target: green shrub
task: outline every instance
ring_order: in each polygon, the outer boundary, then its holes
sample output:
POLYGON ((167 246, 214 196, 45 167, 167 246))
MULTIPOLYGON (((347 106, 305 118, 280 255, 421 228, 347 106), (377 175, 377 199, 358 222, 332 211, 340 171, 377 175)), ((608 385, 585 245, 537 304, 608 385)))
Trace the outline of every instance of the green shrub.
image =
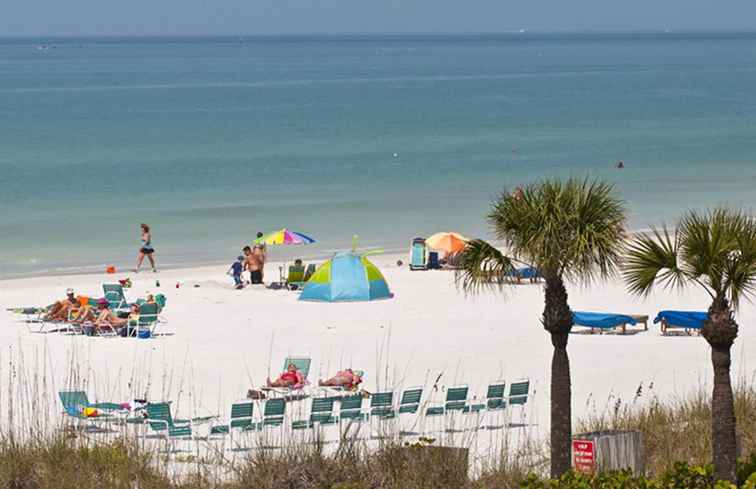
POLYGON ((723 481, 713 482, 713 469, 712 465, 698 466, 692 466, 684 462, 676 462, 671 470, 657 477, 651 479, 643 476, 635 477, 628 471, 618 471, 595 475, 589 475, 571 472, 566 474, 557 480, 551 479, 541 479, 534 475, 530 475, 521 485, 521 489, 736 489, 740 487, 744 489, 756 489, 756 452, 748 458, 738 463, 738 474, 739 486, 723 481))

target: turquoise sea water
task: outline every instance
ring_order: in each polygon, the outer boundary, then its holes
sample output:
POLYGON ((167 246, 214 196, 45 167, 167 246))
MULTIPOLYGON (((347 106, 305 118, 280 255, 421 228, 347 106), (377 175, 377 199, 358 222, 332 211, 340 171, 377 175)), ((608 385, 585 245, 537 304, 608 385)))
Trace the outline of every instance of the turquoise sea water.
POLYGON ((354 233, 363 245, 403 250, 412 237, 450 228, 475 237, 489 235, 483 217, 490 200, 500 189, 544 176, 596 176, 615 182, 632 210, 632 226, 639 228, 673 218, 683 209, 725 203, 752 207, 756 192, 756 34, 545 35, 488 36, 326 37, 148 39, 0 39, 0 277, 110 265, 132 266, 139 244, 138 223, 152 224, 159 265, 231 261, 256 231, 286 226, 315 236, 320 244, 294 253, 317 254, 348 246, 354 233), (612 168, 617 159, 627 164, 623 171, 612 168))

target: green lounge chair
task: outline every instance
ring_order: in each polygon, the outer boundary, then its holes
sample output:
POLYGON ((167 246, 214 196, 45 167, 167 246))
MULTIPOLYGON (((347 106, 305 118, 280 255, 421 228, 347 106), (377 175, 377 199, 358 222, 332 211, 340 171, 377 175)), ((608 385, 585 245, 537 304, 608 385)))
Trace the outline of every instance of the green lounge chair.
POLYGON ((268 427, 282 427, 284 423, 286 402, 284 399, 279 398, 275 399, 268 399, 265 403, 262 420, 254 426, 255 429, 262 430, 268 427))
POLYGON ((337 420, 333 413, 335 398, 331 397, 319 397, 312 399, 310 415, 308 419, 294 421, 292 424, 292 429, 297 430, 313 428, 319 425, 326 425, 335 424, 337 420))
POLYGON ((528 402, 530 382, 529 380, 524 380, 511 383, 508 399, 508 403, 510 407, 519 406, 520 408, 520 420, 518 424, 514 425, 510 424, 510 426, 524 426, 524 414, 525 404, 528 402))
POLYGON ((306 271, 304 266, 299 266, 293 265, 289 267, 288 274, 286 280, 286 286, 291 290, 296 290, 300 289, 304 286, 305 280, 305 273, 306 271))
POLYGON ((362 394, 355 394, 353 395, 345 396, 340 399, 339 421, 345 420, 356 421, 363 421, 367 419, 367 415, 362 410, 363 398, 362 394))
POLYGON ((288 370, 287 369, 290 364, 294 364, 301 373, 307 381, 311 365, 311 359, 308 357, 287 357, 284 362, 283 371, 288 370))
POLYGON ((486 399, 486 403, 478 403, 465 406, 463 412, 468 413, 478 413, 485 410, 493 411, 494 410, 504 409, 506 407, 505 394, 506 383, 503 381, 496 381, 490 384, 487 389, 486 399))
POLYGON ((125 311, 128 312, 129 307, 122 285, 118 284, 102 284, 104 297, 108 302, 110 309, 116 313, 125 311))
POLYGON ((399 414, 415 414, 419 409, 423 391, 423 387, 414 387, 416 388, 405 389, 399 404, 399 414))
POLYGON ((78 420, 83 420, 95 423, 97 422, 118 421, 122 420, 124 415, 128 414, 128 409, 118 403, 110 402, 90 403, 86 392, 82 391, 59 391, 59 397, 63 406, 65 415, 78 420), (85 408, 92 408, 102 410, 105 414, 94 417, 87 417, 83 412, 85 408))
POLYGON ((451 411, 463 411, 466 405, 469 387, 464 385, 447 388, 445 405, 429 407, 426 411, 426 416, 432 416, 443 415, 451 411))
POLYGON ((210 430, 210 435, 223 435, 230 434, 234 429, 247 430, 253 426, 254 403, 250 401, 244 401, 232 404, 230 418, 228 424, 218 425, 212 426, 210 430))
POLYGON ((146 303, 140 306, 139 318, 137 328, 138 332, 148 331, 150 337, 154 336, 158 321, 159 305, 156 303, 146 303))
MULTIPOLYGON (((423 389, 422 387, 412 387, 414 388, 405 389, 400 400, 398 410, 398 415, 417 415, 419 410, 422 397, 423 389)), ((414 430, 418 420, 415 416, 411 425, 405 425, 406 429, 400 429, 400 435, 414 435, 419 434, 414 430)))
POLYGON ((147 418, 144 421, 151 430, 155 432, 157 436, 165 440, 168 445, 168 452, 171 453, 178 451, 175 447, 174 443, 179 440, 190 440, 195 439, 193 435, 193 421, 174 419, 172 416, 169 402, 162 402, 160 403, 148 403, 146 407, 147 418))
POLYGON ((372 394, 370 398, 371 399, 370 406, 370 417, 376 417, 382 419, 387 419, 395 417, 395 411, 393 405, 393 394, 392 390, 387 392, 380 392, 372 394))
POLYGON ((508 401, 509 405, 523 405, 527 403, 528 398, 530 381, 528 380, 524 380, 522 381, 515 382, 510 385, 510 389, 508 401))
MULTIPOLYGON (((426 409, 426 417, 443 416, 445 424, 448 421, 446 417, 447 414, 452 414, 455 412, 463 412, 467 403, 467 397, 469 389, 467 385, 461 385, 459 386, 449 387, 446 392, 446 399, 444 404, 440 406, 431 406, 426 409)), ((443 428, 448 432, 456 431, 452 428, 443 428)))

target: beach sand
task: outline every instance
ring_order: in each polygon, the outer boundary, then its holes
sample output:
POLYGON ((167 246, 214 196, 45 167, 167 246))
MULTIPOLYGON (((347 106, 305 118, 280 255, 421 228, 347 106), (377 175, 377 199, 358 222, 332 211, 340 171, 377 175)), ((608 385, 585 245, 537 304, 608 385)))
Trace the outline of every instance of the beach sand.
MULTIPOLYGON (((528 405, 528 417, 541 437, 549 433, 549 373, 552 350, 550 340, 539 323, 544 301, 541 284, 525 284, 468 298, 455 287, 452 271, 409 271, 406 265, 398 267, 395 261, 406 256, 379 255, 370 258, 382 269, 395 297, 381 302, 328 304, 297 302, 297 292, 252 287, 237 292, 222 266, 152 272, 40 277, 0 282, 0 343, 0 392, 7 393, 9 378, 32 383, 31 375, 47 378, 40 395, 48 396, 50 416, 61 416, 55 393, 68 385, 85 388, 93 399, 128 400, 145 396, 152 400, 172 400, 178 415, 227 414, 231 402, 244 397, 248 388, 264 384, 266 376, 278 374, 287 355, 312 356, 311 383, 349 366, 367 371, 364 387, 370 391, 430 384, 441 373, 440 385, 470 384, 471 396, 484 397, 488 381, 531 378, 533 395, 528 405), (149 292, 166 294, 167 304, 158 332, 171 334, 148 340, 30 333, 20 317, 5 311, 7 307, 45 305, 63 297, 68 286, 80 294, 100 297, 102 283, 131 276, 134 286, 126 292, 132 300, 149 292)), ((645 300, 628 295, 623 285, 617 281, 584 288, 569 286, 570 304, 573 309, 650 315, 649 330, 625 335, 572 334, 569 343, 573 389, 573 413, 575 421, 593 411, 602 413, 619 398, 630 403, 642 382, 643 397, 684 395, 702 386, 709 390, 712 377, 708 344, 699 336, 663 337, 652 319, 660 309, 706 310, 708 299, 704 292, 692 289, 685 292, 658 290, 645 300)), ((747 303, 737 316, 741 329, 733 350, 733 381, 744 376, 753 381, 756 340, 756 310, 747 303)), ((266 281, 278 277, 278 264, 266 265, 266 281)))

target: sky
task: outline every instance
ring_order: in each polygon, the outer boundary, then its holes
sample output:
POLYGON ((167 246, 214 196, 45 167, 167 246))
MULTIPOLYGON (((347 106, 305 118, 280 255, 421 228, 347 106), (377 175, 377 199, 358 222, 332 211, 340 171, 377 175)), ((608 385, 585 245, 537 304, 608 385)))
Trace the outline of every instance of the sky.
POLYGON ((503 32, 522 29, 533 31, 651 31, 669 29, 673 31, 698 30, 756 30, 756 0, 520 0, 182 0, 0 0, 0 36, 107 35, 296 34, 387 33, 446 33, 503 32))

